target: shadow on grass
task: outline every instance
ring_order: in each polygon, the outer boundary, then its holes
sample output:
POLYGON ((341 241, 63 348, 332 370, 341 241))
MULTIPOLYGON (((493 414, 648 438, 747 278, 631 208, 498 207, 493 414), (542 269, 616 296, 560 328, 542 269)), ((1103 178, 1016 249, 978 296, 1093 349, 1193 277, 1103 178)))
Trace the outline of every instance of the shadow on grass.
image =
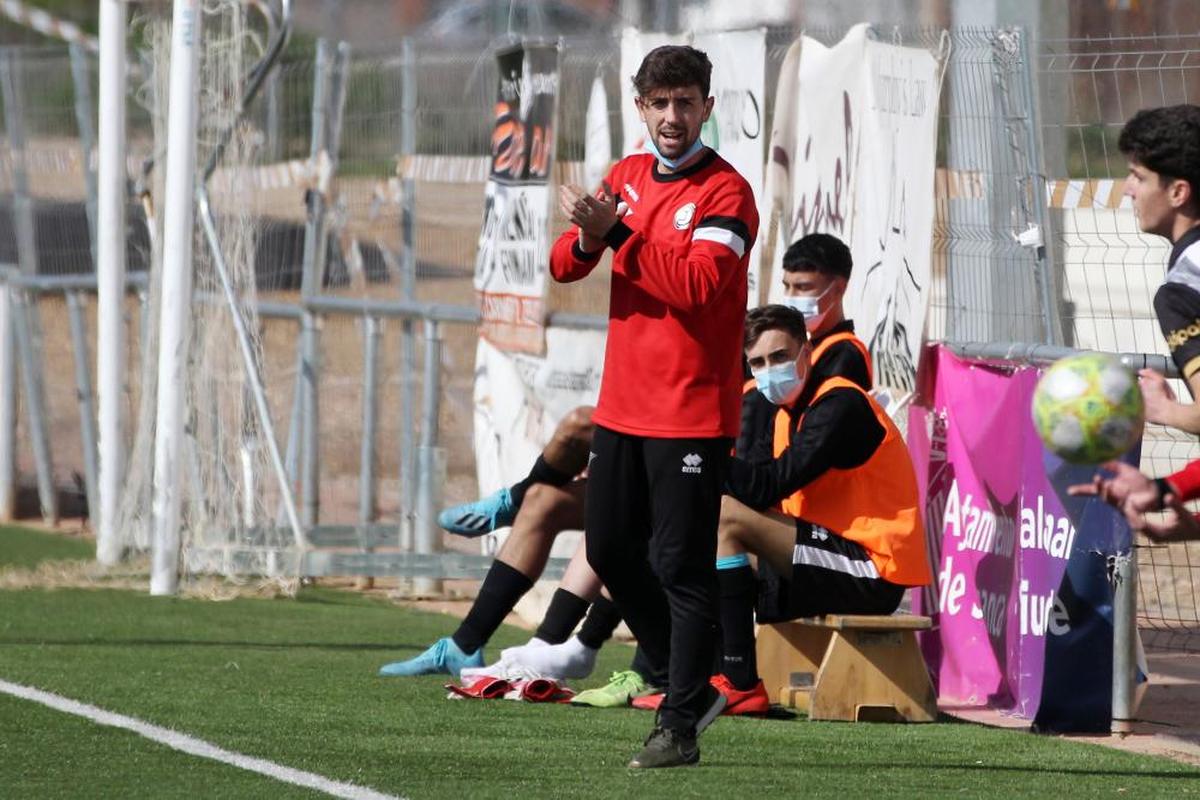
POLYGON ((15 646, 111 647, 220 647, 274 650, 304 650, 359 651, 392 651, 411 650, 419 652, 427 648, 429 643, 415 644, 403 642, 389 643, 284 642, 269 642, 171 639, 67 639, 17 638, 13 639, 0 639, 0 647, 15 646))
MULTIPOLYGON (((1154 778, 1196 781, 1200 771, 1181 766, 1180 771, 1151 771, 1024 766, 996 764, 940 763, 925 762, 904 764, 893 761, 889 762, 835 763, 821 764, 808 761, 792 761, 776 759, 771 762, 771 770, 793 769, 810 773, 817 770, 841 774, 848 769, 886 772, 899 770, 924 772, 933 771, 951 772, 956 771, 979 773, 1008 773, 1038 775, 1052 775, 1139 779, 1154 778)), ((706 760, 705 765, 713 767, 746 767, 746 762, 727 762, 720 760, 706 760)))

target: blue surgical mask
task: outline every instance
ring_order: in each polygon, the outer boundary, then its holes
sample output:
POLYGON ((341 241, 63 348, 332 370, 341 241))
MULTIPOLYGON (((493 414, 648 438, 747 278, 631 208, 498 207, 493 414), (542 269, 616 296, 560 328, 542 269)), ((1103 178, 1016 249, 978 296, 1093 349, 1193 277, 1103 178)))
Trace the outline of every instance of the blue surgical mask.
POLYGON ((797 362, 793 361, 769 366, 752 373, 758 390, 773 404, 782 406, 791 404, 798 398, 807 376, 807 368, 803 377, 798 373, 797 362))
POLYGON ((647 136, 645 147, 654 155, 661 165, 671 170, 676 170, 699 152, 705 146, 698 135, 694 142, 682 155, 675 159, 670 159, 662 155, 659 151, 654 141, 653 136, 647 136))

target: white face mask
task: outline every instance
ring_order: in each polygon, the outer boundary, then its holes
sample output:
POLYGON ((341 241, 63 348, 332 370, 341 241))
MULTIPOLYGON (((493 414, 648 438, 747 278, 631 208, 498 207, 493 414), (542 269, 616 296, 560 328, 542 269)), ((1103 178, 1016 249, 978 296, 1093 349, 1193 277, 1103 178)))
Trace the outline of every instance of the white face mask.
POLYGON ((826 289, 816 296, 791 296, 783 298, 783 304, 801 313, 805 317, 806 327, 811 331, 818 327, 830 309, 820 312, 819 307, 820 300, 832 290, 835 284, 831 282, 826 289))

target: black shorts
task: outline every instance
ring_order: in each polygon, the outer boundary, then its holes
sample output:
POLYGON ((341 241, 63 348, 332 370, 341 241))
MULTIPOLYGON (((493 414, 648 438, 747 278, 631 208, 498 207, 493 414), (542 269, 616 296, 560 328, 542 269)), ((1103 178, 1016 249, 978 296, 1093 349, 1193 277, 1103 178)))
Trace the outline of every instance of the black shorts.
POLYGON ((893 613, 901 602, 906 587, 888 581, 879 576, 874 564, 861 546, 822 527, 798 519, 791 576, 780 576, 763 559, 758 560, 759 594, 756 616, 759 623, 769 623, 828 614, 857 614, 884 615, 893 613))

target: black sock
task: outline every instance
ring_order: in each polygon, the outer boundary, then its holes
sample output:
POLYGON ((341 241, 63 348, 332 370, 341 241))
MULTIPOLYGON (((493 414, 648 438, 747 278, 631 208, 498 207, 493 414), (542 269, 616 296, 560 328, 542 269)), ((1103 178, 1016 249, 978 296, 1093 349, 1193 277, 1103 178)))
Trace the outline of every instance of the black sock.
POLYGON ((517 602, 534 585, 530 578, 504 562, 497 560, 492 565, 469 612, 451 638, 463 652, 469 654, 478 650, 488 641, 517 602))
POLYGON ((564 589, 558 587, 554 594, 541 624, 535 633, 536 637, 550 644, 559 644, 566 641, 584 616, 589 605, 587 601, 564 589))
POLYGON ((757 592, 757 579, 752 568, 747 565, 717 571, 720 588, 721 622, 723 645, 722 671, 738 690, 750 690, 758 680, 755 652, 754 623, 754 610, 757 592))
POLYGON ((519 482, 509 488, 514 506, 519 508, 529 487, 536 483, 542 483, 558 487, 563 486, 570 482, 574 476, 559 471, 545 461, 544 456, 539 455, 529 474, 519 482))
POLYGON ((598 649, 610 638, 622 619, 620 613, 612 602, 603 596, 598 596, 593 602, 582 627, 577 637, 587 648, 598 649))

